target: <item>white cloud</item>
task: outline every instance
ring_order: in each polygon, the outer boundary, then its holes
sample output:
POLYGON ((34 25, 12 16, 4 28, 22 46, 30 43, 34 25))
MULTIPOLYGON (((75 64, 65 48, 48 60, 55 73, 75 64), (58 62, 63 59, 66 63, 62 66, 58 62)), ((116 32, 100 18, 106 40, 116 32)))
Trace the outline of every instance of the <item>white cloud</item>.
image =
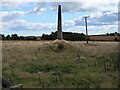
POLYGON ((67 29, 74 26, 75 22, 72 20, 65 20, 63 23, 63 28, 66 29, 67 29))
POLYGON ((39 8, 35 9, 32 10, 27 12, 19 11, 12 11, 10 12, 6 11, 0 12, 1 17, 3 22, 7 22, 6 21, 8 22, 9 20, 13 20, 20 17, 24 17, 26 15, 30 14, 41 13, 46 11, 46 9, 42 8, 37 9, 39 8))
MULTIPOLYGON (((84 12, 89 11, 87 12, 92 11, 100 11, 98 12, 108 11, 117 12, 118 8, 118 0, 113 0, 115 1, 111 0, 88 0, 90 1, 86 0, 79 0, 79 2, 60 2, 50 3, 50 7, 52 11, 53 10, 57 11, 56 8, 57 10, 57 5, 60 4, 62 5, 62 11, 65 12, 84 12)), ((40 12, 41 14, 41 12, 45 12, 46 10, 46 9, 42 7, 46 6, 47 3, 45 2, 36 2, 36 6, 33 10, 25 12, 21 11, 15 11, 9 12, 5 11, 1 12, 0 13, 1 14, 3 19, 2 20, 4 21, 11 20, 18 17, 24 16, 28 14, 32 14, 40 12)), ((14 7, 18 7, 22 5, 23 5, 25 6, 25 2, 3 2, 3 6, 12 7, 10 8, 14 7)), ((101 20, 103 20, 102 17, 101 20)))
POLYGON ((65 12, 79 12, 94 11, 110 11, 108 10, 113 11, 117 11, 118 9, 118 0, 80 0, 77 2, 59 2, 51 3, 50 9, 54 11, 56 11, 57 7, 55 7, 59 4, 63 5, 62 6, 62 11, 65 12))
POLYGON ((29 14, 33 14, 41 12, 45 12, 47 10, 44 8, 35 7, 34 9, 26 13, 29 14))
MULTIPOLYGON (((118 32, 118 14, 113 12, 104 12, 102 13, 100 12, 97 13, 89 15, 90 17, 88 19, 88 30, 90 35, 93 34, 102 34, 114 32, 118 32)), ((85 33, 85 23, 84 19, 81 18, 83 17, 81 17, 71 20, 67 20, 63 22, 63 30, 68 32, 72 32, 85 33)))
POLYGON ((16 11, 9 12, 7 11, 2 11, 4 12, 0 12, 2 19, 3 22, 15 19, 18 17, 22 17, 26 15, 27 13, 28 12, 16 11))
POLYGON ((52 8, 50 9, 56 11, 58 3, 59 4, 61 4, 63 9, 61 10, 64 12, 79 12, 94 11, 106 11, 110 10, 111 11, 116 11, 114 12, 118 11, 118 4, 119 0, 61 0, 63 1, 57 0, 53 0, 53 3, 52 0, 44 0, 46 1, 38 0, 19 0, 21 1, 17 0, 12 0, 14 1, 9 0, 5 0, 2 2, 2 6, 4 6, 12 9, 15 8, 20 8, 22 6, 28 6, 26 5, 30 2, 34 2, 38 3, 37 7, 42 6, 42 4, 45 5, 43 4, 47 5, 45 3, 51 2, 50 8, 52 8))
MULTIPOLYGON (((0 15, 2 16, 0 16, 3 22, 15 19, 19 17, 22 17, 29 14, 33 14, 45 12, 46 10, 47 9, 43 8, 46 4, 46 2, 41 2, 37 3, 33 3, 36 4, 36 7, 32 10, 24 12, 26 11, 4 11, 0 12, 0 15)), ((4 7, 13 8, 17 8, 21 6, 21 5, 24 6, 28 3, 18 2, 3 2, 3 7, 6 6, 4 7)))
MULTIPOLYGON (((117 27, 117 19, 118 15, 117 10, 117 1, 119 0, 91 0, 91 2, 88 2, 88 0, 84 0, 83 2, 82 0, 78 2, 70 2, 62 3, 62 2, 59 4, 62 4, 62 11, 65 12, 76 12, 93 11, 99 11, 98 13, 89 15, 90 16, 88 19, 88 26, 89 34, 101 34, 109 32, 114 32, 118 30, 117 27), (108 12, 103 12, 106 11, 108 12)), ((3 23, 3 31, 5 31, 11 33, 20 33, 35 34, 50 33, 57 30, 57 25, 54 23, 30 23, 24 20, 17 20, 18 17, 22 17, 29 14, 32 14, 40 12, 43 12, 47 9, 43 8, 46 4, 46 3, 42 2, 44 3, 37 3, 36 7, 33 10, 25 12, 21 11, 11 11, 13 12, 4 11, 0 13, 2 17, 3 23)), ((63 31, 69 32, 74 32, 85 33, 85 27, 84 20, 80 19, 82 18, 81 17, 71 20, 65 20, 63 23, 63 31)), ((51 3, 50 7, 52 11, 53 10, 56 10, 59 3, 55 3, 51 3)), ((14 6, 18 8, 20 5, 16 6, 14 6)))
MULTIPOLYGON (((103 26, 88 26, 88 34, 91 35, 100 34, 104 34, 114 32, 118 32, 118 25, 105 25, 103 26)), ((86 33, 85 30, 86 32, 85 26, 72 26, 74 27, 70 27, 66 29, 63 28, 63 31, 67 32, 71 32, 84 33, 85 34, 86 33)))
POLYGON ((28 4, 24 2, 2 2, 1 6, 2 4, 2 7, 7 7, 5 8, 11 9, 20 8, 22 6, 26 6, 28 4))
MULTIPOLYGON (((90 26, 94 26, 99 25, 97 26, 104 25, 113 25, 117 24, 118 20, 118 13, 112 12, 97 12, 99 13, 89 15, 88 22, 88 23, 90 26)), ((82 18, 81 16, 80 18, 78 18, 74 19, 76 27, 77 26, 81 26, 82 25, 83 26, 85 24, 83 19, 82 18)))
POLYGON ((53 31, 56 31, 57 25, 54 23, 30 23, 24 20, 12 20, 8 22, 4 22, 2 26, 5 28, 2 28, 2 32, 5 33, 13 34, 14 33, 21 34, 22 32, 22 35, 40 35, 44 34, 42 33, 49 34, 53 31))
POLYGON ((50 23, 30 23, 24 20, 12 20, 8 22, 4 22, 3 25, 3 27, 6 27, 6 30, 17 30, 15 31, 20 30, 51 30, 51 29, 55 30, 56 28, 56 24, 50 23))
MULTIPOLYGON (((88 22, 89 20, 88 25, 89 34, 100 34, 112 32, 116 32, 118 31, 117 27, 118 29, 117 22, 117 13, 109 12, 103 12, 105 13, 97 12, 99 13, 88 15, 90 16, 88 22)), ((55 31, 57 30, 57 26, 56 23, 30 23, 24 20, 11 20, 8 22, 3 22, 3 26, 5 31, 8 30, 12 32, 14 31, 18 32, 22 31, 20 32, 34 32, 32 31, 39 32, 40 34, 45 33, 52 33, 50 32, 55 31)), ((63 23, 63 31, 68 32, 72 32, 85 33, 85 25, 84 20, 80 19, 82 18, 81 17, 71 20, 65 20, 63 23)))
POLYGON ((32 14, 40 12, 45 12, 46 10, 47 9, 43 8, 46 4, 46 2, 39 2, 34 4, 36 4, 36 7, 32 10, 28 12, 28 14, 32 14))
MULTIPOLYGON (((42 35, 43 33, 47 34, 51 34, 49 33, 57 31, 57 27, 56 23, 30 23, 24 20, 12 20, 9 22, 4 22, 3 25, 4 29, 3 27, 3 32, 7 32, 7 33, 11 34, 15 33, 23 35, 42 35)), ((88 26, 88 31, 89 35, 94 34, 103 34, 113 32, 117 32, 118 30, 118 26, 116 25, 102 25, 100 26, 88 26)), ((81 33, 85 33, 85 26, 75 26, 73 21, 72 20, 68 20, 64 22, 63 25, 63 31, 66 32, 74 32, 81 33)))
POLYGON ((101 26, 90 26, 88 27, 88 31, 90 35, 93 34, 91 35, 98 34, 103 34, 115 32, 118 32, 118 25, 105 25, 101 26))

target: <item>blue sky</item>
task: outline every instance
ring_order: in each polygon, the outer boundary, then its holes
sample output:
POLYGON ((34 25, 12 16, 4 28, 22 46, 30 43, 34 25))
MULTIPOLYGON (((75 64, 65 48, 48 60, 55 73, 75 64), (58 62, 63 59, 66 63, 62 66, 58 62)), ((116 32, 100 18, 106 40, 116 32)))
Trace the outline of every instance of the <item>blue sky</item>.
POLYGON ((50 34, 51 32, 55 32, 57 29, 57 7, 60 3, 62 6, 62 11, 63 31, 66 32, 70 32, 85 33, 84 19, 82 17, 87 15, 88 17, 89 15, 88 22, 88 32, 90 35, 97 34, 103 34, 107 33, 118 32, 118 0, 83 0, 78 0, 78 2, 44 2, 35 2, 31 1, 27 2, 10 2, 7 0, 6 2, 4 1, 0 7, 2 7, 2 11, 0 11, 1 17, 1 23, 0 23, 2 27, 0 27, 1 31, 2 30, 1 34, 2 33, 6 35, 9 34, 13 34, 15 33, 19 35, 28 36, 30 35, 35 36, 40 36, 44 33, 46 34, 50 34))

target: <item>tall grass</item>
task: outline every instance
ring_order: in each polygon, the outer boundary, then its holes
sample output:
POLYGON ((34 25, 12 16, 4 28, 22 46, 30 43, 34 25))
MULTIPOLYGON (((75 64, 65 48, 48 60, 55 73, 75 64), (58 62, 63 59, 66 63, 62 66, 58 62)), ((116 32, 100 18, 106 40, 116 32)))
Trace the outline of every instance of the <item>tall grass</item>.
POLYGON ((3 75, 8 78, 11 78, 12 82, 14 82, 14 84, 22 83, 25 87, 29 87, 50 88, 114 88, 118 87, 118 60, 117 56, 118 52, 118 43, 116 42, 88 42, 91 44, 87 45, 86 46, 85 42, 71 42, 69 41, 65 42, 61 42, 45 41, 3 41, 3 45, 2 49, 3 53, 3 75))

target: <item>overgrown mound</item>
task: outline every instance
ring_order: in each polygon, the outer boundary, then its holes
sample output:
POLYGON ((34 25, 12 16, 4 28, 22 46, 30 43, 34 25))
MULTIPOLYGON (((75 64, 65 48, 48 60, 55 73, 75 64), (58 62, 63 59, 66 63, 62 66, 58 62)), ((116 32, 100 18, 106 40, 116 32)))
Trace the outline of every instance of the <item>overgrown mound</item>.
POLYGON ((57 40, 53 41, 50 45, 49 43, 46 47, 43 47, 51 51, 58 52, 66 52, 67 50, 71 50, 69 49, 73 47, 66 41, 64 40, 57 40))

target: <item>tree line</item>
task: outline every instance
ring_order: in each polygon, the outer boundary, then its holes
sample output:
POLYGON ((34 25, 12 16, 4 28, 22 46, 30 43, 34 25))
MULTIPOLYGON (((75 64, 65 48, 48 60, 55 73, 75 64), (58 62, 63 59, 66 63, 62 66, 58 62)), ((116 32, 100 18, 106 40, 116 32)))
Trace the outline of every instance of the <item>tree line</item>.
POLYGON ((36 40, 36 37, 32 36, 28 38, 27 38, 23 36, 19 36, 16 34, 9 35, 5 36, 4 34, 0 34, 0 40, 36 40))
MULTIPOLYGON (((86 40, 86 36, 82 33, 78 34, 80 33, 65 32, 63 32, 63 37, 65 40, 76 41, 82 41, 86 40)), ((25 37, 23 36, 19 36, 16 34, 9 35, 5 36, 4 34, 0 34, 0 40, 36 40, 36 37, 34 36, 25 37)), ((52 32, 50 35, 44 34, 41 36, 41 40, 53 40, 57 39, 57 32, 52 32)))
MULTIPOLYGON (((50 35, 44 34, 40 37, 42 38, 37 39, 37 37, 33 36, 26 36, 28 37, 23 36, 19 36, 16 34, 9 35, 5 36, 4 34, 0 34, 0 40, 53 40, 57 39, 57 30, 56 32, 52 32, 50 35)), ((67 32, 63 32, 63 39, 70 41, 84 41, 88 39, 89 40, 91 39, 88 37, 86 37, 86 35, 82 33, 77 33, 67 32)), ((109 33, 101 35, 91 35, 94 36, 120 36, 120 33, 114 32, 116 33, 109 33)))
POLYGON ((120 36, 120 33, 114 32, 115 33, 110 33, 98 35, 91 35, 94 36, 120 36))
MULTIPOLYGON (((63 39, 71 41, 83 41, 87 39, 85 34, 81 33, 77 33, 67 32, 63 32, 63 39)), ((57 39, 57 32, 53 32, 49 35, 43 34, 41 38, 41 40, 53 40, 57 39)))

